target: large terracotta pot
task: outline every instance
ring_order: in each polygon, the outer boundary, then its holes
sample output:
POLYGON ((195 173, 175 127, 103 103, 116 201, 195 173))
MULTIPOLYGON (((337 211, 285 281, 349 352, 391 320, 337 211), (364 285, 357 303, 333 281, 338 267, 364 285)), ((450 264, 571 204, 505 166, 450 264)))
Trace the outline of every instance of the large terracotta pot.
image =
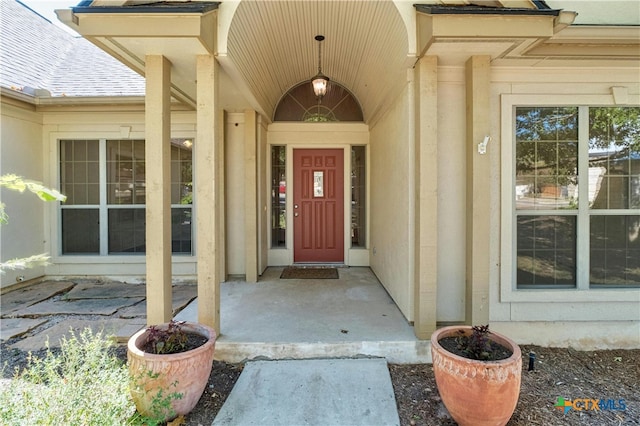
POLYGON ((444 338, 457 336, 458 330, 462 330, 467 334, 471 334, 471 326, 451 326, 436 330, 431 336, 431 351, 435 378, 440 395, 446 407, 453 418, 460 426, 498 426, 507 424, 515 409, 520 391, 522 363, 521 351, 518 345, 509 338, 492 332, 488 335, 490 339, 510 349, 513 353, 511 357, 497 361, 481 361, 469 359, 453 354, 442 347, 438 341, 444 338))
MULTIPOLYGON (((193 409, 199 400, 206 386, 212 367, 216 335, 214 329, 201 324, 187 322, 182 325, 184 332, 200 334, 208 340, 204 345, 186 352, 171 354, 152 354, 144 352, 140 349, 146 342, 148 337, 148 332, 146 328, 133 335, 128 342, 128 365, 131 382, 130 388, 132 397, 139 413, 155 418, 163 417, 166 422, 179 415, 185 415, 193 409), (172 411, 156 402, 155 406, 153 401, 161 394, 163 400, 173 393, 181 394, 181 398, 170 398, 172 411), (152 408, 161 408, 161 413, 154 412, 152 408)), ((167 327, 167 324, 162 324, 157 327, 167 327)))

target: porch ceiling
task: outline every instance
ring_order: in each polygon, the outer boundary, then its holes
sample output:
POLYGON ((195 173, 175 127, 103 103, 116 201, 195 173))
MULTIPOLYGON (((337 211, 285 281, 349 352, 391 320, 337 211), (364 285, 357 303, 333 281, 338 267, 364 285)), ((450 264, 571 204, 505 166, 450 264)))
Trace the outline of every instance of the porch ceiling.
POLYGON ((360 102, 366 122, 371 122, 389 99, 395 97, 407 82, 407 70, 415 61, 415 42, 395 3, 390 1, 242 1, 238 6, 229 27, 226 51, 218 51, 218 59, 226 70, 239 76, 247 91, 266 116, 271 117, 279 100, 291 87, 314 76, 318 68, 318 46, 314 38, 318 34, 326 36, 322 48, 322 70, 329 78, 350 90, 360 102))

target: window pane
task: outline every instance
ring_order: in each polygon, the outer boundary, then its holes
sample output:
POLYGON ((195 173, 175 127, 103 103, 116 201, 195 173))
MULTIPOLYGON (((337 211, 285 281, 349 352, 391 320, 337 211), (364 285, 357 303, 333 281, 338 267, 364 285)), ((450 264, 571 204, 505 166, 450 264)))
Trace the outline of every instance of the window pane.
POLYGON ((640 108, 612 107, 591 107, 589 111, 590 132, 589 137, 589 206, 594 209, 617 209, 640 208, 640 108))
POLYGON ((365 210, 366 206, 366 159, 364 146, 353 146, 351 152, 351 223, 351 237, 352 247, 366 247, 366 214, 365 210))
POLYGON ((577 120, 577 108, 516 108, 516 179, 515 196, 517 209, 577 209, 577 169, 578 165, 577 120))
POLYGON ((62 217, 62 254, 94 254, 99 253, 100 248, 99 239, 99 209, 62 209, 61 213, 62 217))
POLYGON ((138 140, 108 140, 107 145, 107 204, 145 204, 145 168, 144 141, 138 140))
POLYGON ((576 216, 517 216, 517 287, 540 286, 575 286, 576 278, 576 216))
POLYGON ((271 173, 271 213, 271 223, 272 231, 271 246, 275 248, 286 246, 286 213, 285 209, 286 205, 286 146, 272 146, 271 153, 272 168, 271 173))
POLYGON ((99 141, 95 140, 60 140, 60 187, 63 193, 67 196, 66 205, 92 205, 99 204, 99 187, 95 185, 98 181, 99 171, 99 157, 98 153, 99 141))
POLYGON ((172 252, 177 253, 192 254, 192 212, 191 208, 174 208, 171 210, 172 220, 172 252))
POLYGON ((591 216, 590 223, 590 282, 592 286, 604 285, 611 286, 640 286, 640 216, 591 216))
POLYGON ((109 209, 108 214, 109 240, 109 253, 145 253, 145 208, 140 208, 132 209, 126 208, 124 209, 109 209))
POLYGON ((352 121, 363 121, 363 115, 359 104, 354 96, 346 89, 337 83, 330 81, 327 87, 327 92, 320 104, 308 82, 308 80, 294 87, 290 90, 282 98, 276 109, 274 116, 274 121, 301 121, 305 122, 352 121))
POLYGON ((192 191, 193 187, 192 168, 192 151, 193 141, 190 139, 172 139, 171 156, 171 204, 192 204, 192 191))

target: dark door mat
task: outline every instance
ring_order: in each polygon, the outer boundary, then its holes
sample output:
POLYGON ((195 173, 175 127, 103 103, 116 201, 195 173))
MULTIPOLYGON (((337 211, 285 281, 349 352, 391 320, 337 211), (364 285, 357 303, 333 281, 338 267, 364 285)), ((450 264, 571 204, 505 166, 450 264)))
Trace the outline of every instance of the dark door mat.
POLYGON ((286 267, 283 271, 280 277, 282 279, 338 279, 339 277, 338 269, 330 267, 286 267))

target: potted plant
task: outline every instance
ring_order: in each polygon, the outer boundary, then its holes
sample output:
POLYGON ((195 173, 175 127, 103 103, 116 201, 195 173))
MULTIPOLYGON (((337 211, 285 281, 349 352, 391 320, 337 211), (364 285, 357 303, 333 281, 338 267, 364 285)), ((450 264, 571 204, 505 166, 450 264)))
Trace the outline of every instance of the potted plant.
POLYGON ((461 426, 470 425, 478 426, 505 425, 511 417, 518 401, 520 389, 522 364, 521 351, 518 345, 510 339, 497 333, 491 332, 487 326, 450 326, 436 330, 431 337, 431 350, 434 374, 441 398, 454 420, 461 426))
POLYGON ((212 368, 214 348, 216 338, 215 331, 209 327, 198 323, 170 321, 172 322, 146 327, 135 334, 128 340, 127 353, 131 395, 140 414, 158 421, 167 421, 190 412, 194 408, 201 396, 207 383, 212 368))

